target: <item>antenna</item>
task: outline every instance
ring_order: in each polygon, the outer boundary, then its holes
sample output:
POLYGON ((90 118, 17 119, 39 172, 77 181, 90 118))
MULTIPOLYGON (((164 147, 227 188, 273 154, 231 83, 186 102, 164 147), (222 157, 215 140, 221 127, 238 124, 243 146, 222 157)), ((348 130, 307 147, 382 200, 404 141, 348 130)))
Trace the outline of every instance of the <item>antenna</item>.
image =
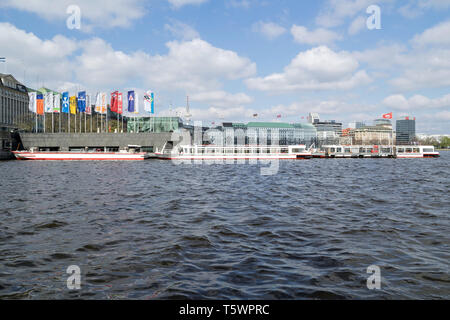
POLYGON ((189 97, 188 95, 187 98, 186 113, 186 115, 185 115, 187 122, 190 122, 192 117, 192 114, 190 112, 189 97))

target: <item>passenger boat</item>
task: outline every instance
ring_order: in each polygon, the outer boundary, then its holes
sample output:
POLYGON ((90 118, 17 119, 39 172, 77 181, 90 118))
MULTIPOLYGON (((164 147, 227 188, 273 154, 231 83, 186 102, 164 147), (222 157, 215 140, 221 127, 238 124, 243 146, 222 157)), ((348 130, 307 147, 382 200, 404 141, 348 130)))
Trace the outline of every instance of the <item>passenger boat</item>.
POLYGON ((308 159, 312 158, 312 154, 310 150, 307 150, 306 145, 288 146, 232 146, 228 147, 216 146, 181 146, 170 149, 165 145, 161 152, 156 152, 154 156, 158 159, 169 160, 270 160, 274 159, 285 160, 308 159))
POLYGON ((12 151, 17 160, 39 160, 62 161, 138 161, 147 159, 150 157, 148 153, 140 152, 135 148, 129 148, 126 150, 121 150, 118 152, 106 152, 99 150, 87 151, 70 151, 66 152, 54 151, 55 152, 47 151, 34 151, 33 149, 30 151, 12 151))
POLYGON ((408 158, 412 159, 417 158, 435 158, 440 157, 440 153, 436 151, 435 150, 434 146, 398 146, 394 149, 396 149, 396 158, 403 159, 408 158))

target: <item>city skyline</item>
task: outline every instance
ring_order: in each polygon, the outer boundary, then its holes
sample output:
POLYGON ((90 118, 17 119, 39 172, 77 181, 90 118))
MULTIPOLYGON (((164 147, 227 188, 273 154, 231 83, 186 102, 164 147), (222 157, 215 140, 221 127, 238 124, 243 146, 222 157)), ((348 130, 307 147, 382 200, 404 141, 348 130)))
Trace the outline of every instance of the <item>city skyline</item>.
POLYGON ((167 115, 171 108, 180 111, 184 109, 186 95, 190 96, 192 119, 206 122, 219 121, 253 121, 255 113, 261 121, 299 122, 311 112, 318 112, 322 119, 346 123, 358 121, 370 122, 386 113, 394 112, 394 121, 404 116, 417 117, 417 132, 428 134, 447 134, 450 121, 450 95, 447 90, 450 83, 450 43, 447 36, 450 31, 448 16, 450 1, 444 0, 402 2, 393 0, 369 1, 320 1, 316 3, 278 2, 243 0, 210 1, 206 0, 115 1, 35 1, 31 2, 17 0, 0 3, 0 41, 3 45, 0 54, 7 59, 0 72, 10 73, 29 87, 76 91, 82 89, 90 93, 135 90, 142 93, 150 89, 155 92, 156 115, 167 115), (375 3, 381 10, 381 29, 369 30, 366 23, 370 16, 366 10, 375 3), (80 28, 68 29, 69 5, 78 5, 81 15, 80 28))

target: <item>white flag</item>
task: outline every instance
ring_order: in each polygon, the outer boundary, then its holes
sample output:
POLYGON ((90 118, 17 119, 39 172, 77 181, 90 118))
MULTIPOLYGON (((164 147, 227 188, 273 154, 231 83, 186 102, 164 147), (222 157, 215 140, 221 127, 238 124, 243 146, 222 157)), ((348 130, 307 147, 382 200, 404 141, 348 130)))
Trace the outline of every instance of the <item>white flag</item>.
POLYGON ((101 113, 101 93, 97 93, 95 105, 95 112, 97 113, 101 113))
POLYGON ((60 94, 57 94, 53 96, 53 112, 55 113, 59 113, 61 112, 60 107, 61 106, 60 101, 61 101, 60 94))
POLYGON ((135 112, 133 113, 138 114, 139 114, 139 96, 138 92, 135 92, 135 112))
POLYGON ((91 102, 91 97, 88 93, 86 96, 86 113, 90 115, 91 113, 92 115, 91 102))
POLYGON ((37 93, 35 92, 30 92, 28 93, 29 97, 29 111, 36 113, 36 107, 37 93))
POLYGON ((52 92, 48 92, 44 94, 44 112, 47 113, 52 113, 53 111, 53 102, 54 104, 53 98, 53 94, 52 92))

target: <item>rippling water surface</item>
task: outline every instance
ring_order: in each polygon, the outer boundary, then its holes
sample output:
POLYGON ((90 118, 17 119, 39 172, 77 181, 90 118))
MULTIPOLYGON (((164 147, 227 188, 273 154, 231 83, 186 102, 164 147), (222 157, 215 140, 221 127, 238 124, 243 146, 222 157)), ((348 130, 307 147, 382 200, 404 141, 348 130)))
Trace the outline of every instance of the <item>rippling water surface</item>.
POLYGON ((450 298, 449 260, 450 228, 449 217, 450 153, 443 151, 440 159, 395 160, 391 159, 317 160, 282 162, 277 176, 262 176, 257 165, 176 165, 170 162, 151 161, 134 163, 116 162, 0 162, 0 299, 179 299, 338 299, 342 298, 365 299, 437 299, 450 298), (367 268, 370 264, 380 266, 382 274, 382 288, 378 291, 367 290, 367 268), (82 273, 81 291, 68 291, 66 268, 71 265, 79 265, 82 273))

